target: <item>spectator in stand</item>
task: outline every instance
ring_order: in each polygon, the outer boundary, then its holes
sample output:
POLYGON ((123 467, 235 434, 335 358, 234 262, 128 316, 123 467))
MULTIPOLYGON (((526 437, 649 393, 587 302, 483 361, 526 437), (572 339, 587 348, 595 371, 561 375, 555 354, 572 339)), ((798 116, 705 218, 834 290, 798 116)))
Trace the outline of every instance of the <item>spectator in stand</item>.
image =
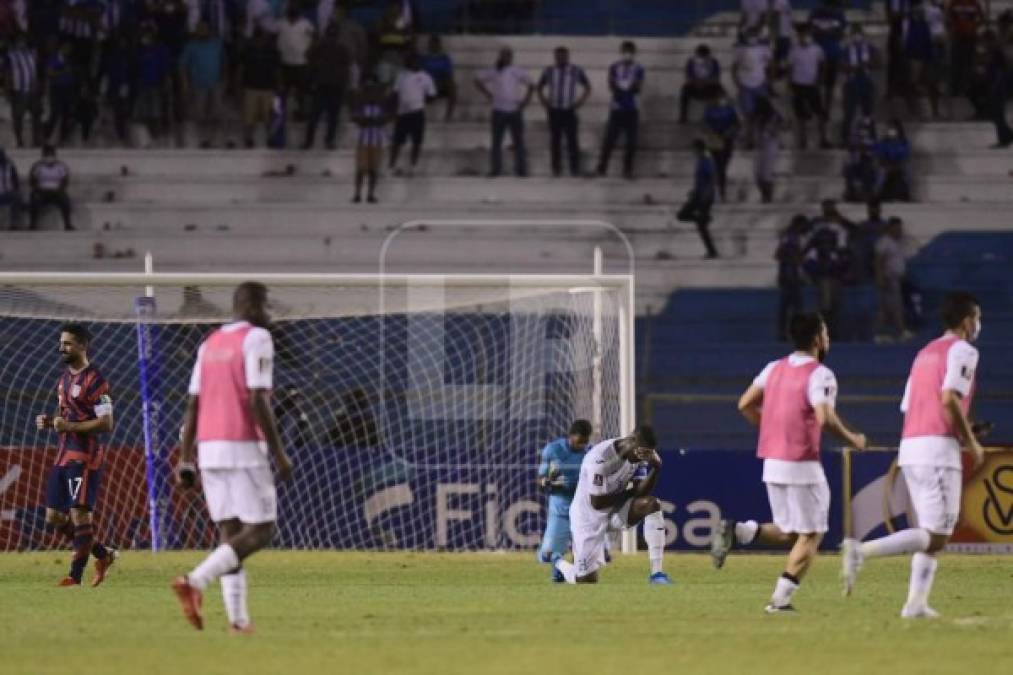
POLYGON ((137 79, 137 97, 135 111, 136 118, 147 126, 153 138, 159 138, 167 129, 168 123, 167 113, 170 107, 171 83, 170 76, 172 68, 171 56, 167 47, 161 41, 154 24, 147 24, 142 27, 137 59, 138 68, 137 79))
POLYGON ((49 87, 49 118, 45 125, 44 135, 47 141, 52 137, 54 132, 59 128, 58 143, 65 143, 69 135, 73 121, 78 89, 78 79, 73 60, 73 47, 70 42, 63 42, 55 49, 51 50, 52 55, 47 62, 47 76, 49 87))
POLYGON ((91 80, 86 80, 81 83, 75 107, 75 121, 80 127, 82 143, 87 146, 90 141, 93 128, 99 112, 98 96, 94 85, 91 80))
POLYGON ((249 39, 254 37, 255 31, 259 27, 266 35, 275 36, 278 31, 279 24, 278 20, 284 3, 275 3, 270 0, 247 0, 246 3, 244 36, 249 39))
POLYGON ((475 78, 475 85, 492 105, 491 129, 492 139, 490 176, 495 177, 502 173, 502 145, 505 132, 509 130, 514 147, 515 159, 514 166, 516 175, 525 178, 528 174, 526 149, 524 139, 524 122, 523 111, 530 101, 534 90, 533 82, 526 71, 513 65, 513 51, 505 47, 500 50, 495 67, 482 72, 475 78))
POLYGON ((240 62, 239 79, 242 89, 244 140, 247 148, 254 148, 256 130, 259 125, 264 125, 267 131, 270 120, 274 98, 280 86, 280 59, 274 42, 269 34, 257 25, 253 32, 253 37, 246 47, 240 62))
POLYGON ((322 0, 318 8, 318 31, 322 34, 333 24, 336 28, 337 41, 345 47, 357 70, 347 85, 353 89, 358 86, 358 73, 364 73, 367 69, 369 58, 368 50, 369 44, 367 32, 360 23, 348 16, 345 0, 322 0))
POLYGON ((314 147, 317 127, 322 117, 326 115, 326 126, 324 140, 327 150, 336 149, 336 136, 340 111, 347 92, 351 87, 354 64, 352 53, 341 39, 341 29, 339 24, 332 22, 325 28, 322 39, 311 48, 308 56, 310 89, 312 96, 312 103, 305 131, 304 150, 314 147))
POLYGON ((56 148, 51 145, 44 145, 42 151, 42 158, 33 165, 30 172, 30 230, 37 230, 38 216, 44 207, 54 205, 58 208, 61 214, 65 230, 69 231, 74 230, 71 220, 71 203, 67 190, 69 184, 70 174, 68 167, 56 157, 56 148))
POLYGON ((740 17, 738 26, 740 35, 745 32, 754 30, 762 32, 767 27, 769 19, 770 4, 770 0, 741 0, 740 11, 740 17))
POLYGON ((694 222, 706 251, 706 259, 716 259, 718 254, 709 231, 711 212, 717 192, 717 172, 715 163, 703 139, 694 139, 693 148, 696 159, 693 187, 686 202, 677 214, 679 222, 694 222))
POLYGON ((578 111, 591 94, 591 85, 583 69, 570 63, 568 48, 560 46, 554 50, 554 65, 546 68, 543 72, 537 88, 538 97, 546 110, 550 132, 551 164, 553 175, 557 177, 562 174, 562 144, 564 136, 566 141, 570 174, 575 177, 581 175, 581 164, 579 140, 579 124, 578 111))
POLYGON ((789 0, 770 0, 770 21, 771 39, 774 49, 774 61, 780 66, 785 62, 791 49, 795 31, 792 8, 789 0))
POLYGON ((391 146, 389 168, 397 175, 403 174, 397 164, 401 148, 407 140, 411 140, 410 168, 406 175, 414 175, 419 158, 425 130, 425 105, 436 96, 435 84, 429 74, 422 69, 419 56, 414 53, 409 53, 404 56, 405 66, 395 79, 394 94, 397 100, 397 114, 393 142, 391 146))
POLYGON ((679 99, 680 112, 679 124, 687 124, 690 101, 697 100, 709 101, 719 95, 722 88, 720 64, 712 55, 709 45, 701 44, 696 48, 694 56, 687 60, 685 67, 685 80, 682 86, 679 99))
POLYGON ((876 198, 879 181, 879 168, 874 149, 874 142, 856 141, 849 146, 849 157, 844 166, 843 173, 845 180, 844 200, 850 202, 866 202, 876 198))
POLYGON ((917 109, 917 98, 924 95, 929 98, 933 118, 939 118, 939 89, 938 82, 941 69, 943 56, 934 38, 927 4, 921 0, 911 0, 909 13, 904 23, 904 54, 908 68, 908 104, 913 114, 917 109))
POLYGON ((876 55, 874 49, 866 38, 861 24, 852 24, 850 39, 846 45, 842 59, 844 75, 843 95, 844 103, 844 115, 841 127, 841 145, 847 147, 852 127, 856 118, 856 113, 860 112, 863 117, 874 117, 875 87, 872 77, 876 55))
POLYGON ((780 152, 781 134, 787 124, 784 117, 776 108, 769 97, 761 97, 756 100, 755 111, 755 124, 754 129, 755 135, 754 176, 763 203, 773 202, 775 172, 777 160, 780 152))
POLYGON ((18 230, 18 219, 21 203, 18 171, 14 163, 9 159, 4 150, 0 147, 0 207, 7 207, 8 215, 8 230, 18 230))
POLYGON ((27 35, 20 32, 15 34, 12 45, 6 56, 6 86, 10 100, 12 124, 17 146, 24 147, 23 123, 26 113, 29 117, 32 125, 32 146, 40 145, 42 134, 42 109, 41 90, 36 50, 30 46, 27 35))
POLYGON ((777 336, 779 340, 786 341, 789 320, 794 315, 804 311, 803 298, 803 288, 805 281, 805 276, 802 268, 806 241, 811 224, 805 215, 799 214, 794 216, 789 226, 780 233, 778 244, 775 255, 778 266, 777 276, 779 293, 777 328, 777 336))
POLYGON ((808 148, 808 136, 807 131, 808 121, 816 117, 821 148, 829 148, 830 144, 827 135, 827 112, 823 105, 820 87, 825 66, 825 58, 822 48, 812 40, 811 32, 808 26, 803 25, 798 28, 798 41, 791 49, 788 56, 790 70, 789 74, 796 125, 798 147, 804 150, 808 148))
POLYGON ((715 161, 717 176, 718 191, 722 202, 726 202, 727 177, 728 167, 734 153, 735 145, 741 126, 741 122, 737 110, 722 88, 719 96, 711 102, 705 110, 704 121, 708 146, 715 161))
POLYGON ((207 24, 209 32, 212 36, 221 40, 224 44, 229 41, 235 24, 234 20, 236 16, 236 0, 186 0, 187 12, 187 27, 190 32, 195 32, 199 23, 203 21, 207 24))
POLYGON ((904 309, 903 286, 906 273, 906 259, 903 249, 903 223, 899 217, 891 217, 888 222, 886 231, 875 244, 875 275, 878 306, 875 342, 880 343, 894 342, 894 340, 907 341, 914 335, 905 326, 904 309))
POLYGON ((612 152, 621 135, 625 137, 625 148, 623 168, 624 177, 631 181, 634 176, 634 161, 638 142, 639 120, 639 96, 643 88, 645 77, 645 70, 636 60, 636 46, 632 41, 626 41, 621 44, 622 59, 609 66, 608 81, 612 99, 605 135, 597 169, 597 176, 606 176, 612 152))
POLYGON ((911 182, 910 167, 911 149, 902 124, 899 119, 893 119, 889 123, 884 137, 876 143, 875 152, 879 165, 879 183, 877 187, 877 199, 882 202, 893 201, 911 201, 911 182))
POLYGON ((847 21, 844 11, 840 8, 841 0, 823 0, 823 2, 810 13, 809 22, 812 28, 814 41, 824 50, 825 62, 823 85, 823 104, 828 113, 833 110, 833 101, 839 70, 839 66, 843 53, 842 45, 845 37, 847 21))
POLYGON ((384 128, 390 119, 385 89, 376 76, 371 73, 367 77, 365 86, 354 97, 352 106, 353 112, 353 119, 359 128, 359 134, 356 158, 355 193, 352 202, 357 203, 361 202, 361 192, 364 180, 368 181, 367 202, 378 203, 375 194, 382 157, 383 146, 386 133, 384 128))
POLYGON ((444 117, 445 121, 450 121, 453 117, 457 99, 457 91, 452 60, 443 50, 442 41, 439 35, 433 34, 429 39, 426 53, 422 55, 422 68, 432 77, 437 89, 437 98, 445 98, 447 103, 444 117))
POLYGON ((113 42, 104 53, 101 69, 101 80, 105 89, 106 102, 112 110, 115 130, 118 140, 125 145, 129 143, 129 133, 128 126, 134 99, 134 85, 136 73, 136 54, 130 43, 130 38, 125 32, 116 36, 113 42))
POLYGON ((100 36, 103 5, 102 0, 65 0, 60 19, 60 31, 63 39, 71 44, 71 60, 78 71, 79 83, 93 77, 95 61, 98 54, 98 41, 100 36))
POLYGON ((822 214, 813 225, 804 255, 806 273, 817 285, 819 300, 819 310, 826 320, 833 339, 840 335, 839 315, 842 285, 847 274, 849 264, 844 245, 854 225, 840 214, 833 200, 825 200, 822 204, 822 214))
POLYGON ((1011 73, 1010 63, 1001 37, 994 32, 989 31, 985 36, 986 51, 986 78, 988 90, 988 107, 990 117, 995 127, 997 136, 997 143, 991 147, 995 149, 1009 148, 1013 143, 1013 130, 1007 120, 1006 115, 1006 110, 1013 73, 1011 73))
POLYGON ((908 70, 904 53, 904 27, 909 7, 910 0, 885 0, 885 5, 888 27, 887 52, 887 99, 894 99, 907 96, 908 88, 907 80, 908 70))
POLYGON ((306 116, 306 94, 308 70, 308 54, 315 38, 315 30, 312 23, 302 15, 295 2, 290 2, 284 19, 279 22, 278 29, 277 45, 281 61, 282 85, 282 96, 287 110, 289 101, 294 99, 295 105, 294 119, 303 120, 306 116))
POLYGON ((757 101, 770 95, 770 90, 768 84, 772 61, 772 54, 769 46, 760 40, 760 36, 754 28, 744 33, 744 43, 739 46, 732 72, 734 81, 738 88, 739 106, 744 117, 747 142, 751 148, 755 142, 754 129, 757 101))
POLYGON ((882 215, 881 204, 873 198, 866 203, 867 212, 866 219, 862 222, 850 233, 849 244, 853 257, 856 282, 865 283, 875 279, 876 269, 876 258, 875 247, 877 242, 886 230, 887 222, 882 215))
POLYGON ((181 59, 185 97, 191 107, 191 117, 195 124, 201 148, 212 148, 217 140, 222 116, 222 86, 223 44, 220 39, 212 35, 209 24, 205 21, 199 21, 193 36, 184 49, 181 59))
MULTIPOLYGON (((188 9, 182 0, 162 0, 149 4, 145 21, 154 25, 156 34, 154 42, 163 46, 155 50, 161 52, 163 48, 168 59, 167 71, 161 96, 164 112, 162 113, 164 128, 168 129, 171 124, 176 136, 176 144, 180 146, 184 145, 183 130, 186 108, 183 92, 182 72, 179 66, 179 60, 188 37, 187 21, 188 17, 188 9)), ((137 105, 144 103, 142 99, 143 85, 138 95, 137 105)), ((144 79, 144 61, 140 65, 144 79)))

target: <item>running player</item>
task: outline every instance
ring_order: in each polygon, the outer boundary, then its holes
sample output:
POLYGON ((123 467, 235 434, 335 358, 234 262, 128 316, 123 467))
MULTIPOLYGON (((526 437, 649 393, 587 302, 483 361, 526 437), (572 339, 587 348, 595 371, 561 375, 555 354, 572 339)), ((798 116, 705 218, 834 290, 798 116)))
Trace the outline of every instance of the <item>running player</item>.
POLYGON ((277 516, 277 497, 268 457, 269 450, 280 478, 288 480, 293 467, 283 448, 271 404, 274 348, 268 325, 266 286, 256 282, 245 282, 236 288, 233 298, 234 322, 215 330, 200 347, 189 387, 189 398, 183 424, 180 462, 177 468, 178 481, 185 489, 195 485, 194 446, 196 441, 199 467, 210 516, 219 527, 222 543, 190 573, 171 582, 186 618, 198 631, 204 627, 201 607, 203 590, 220 577, 225 607, 232 633, 253 632, 247 608, 247 577, 241 561, 271 543, 277 516))
POLYGON ((758 456, 764 460, 763 474, 773 518, 772 523, 722 521, 716 529, 712 541, 712 555, 716 567, 721 568, 729 551, 735 543, 791 547, 786 568, 777 581, 766 613, 793 612, 792 597, 815 559, 821 541, 828 528, 830 493, 819 455, 823 428, 832 431, 846 443, 860 450, 866 447, 866 436, 848 429, 836 414, 837 381, 832 371, 822 364, 831 344, 826 324, 818 314, 801 314, 791 318, 789 330, 796 351, 787 357, 768 364, 740 398, 738 409, 750 423, 759 427, 758 456))
POLYGON ((975 469, 983 463, 984 451, 973 431, 968 415, 974 391, 979 353, 970 343, 977 339, 981 330, 981 312, 979 302, 967 292, 954 292, 944 299, 941 313, 946 332, 921 350, 913 362, 901 406, 905 416, 898 460, 906 483, 915 515, 916 525, 882 538, 862 543, 852 539, 844 539, 842 560, 845 595, 851 595, 859 571, 867 558, 913 554, 908 599, 900 614, 904 618, 935 618, 940 615, 927 604, 938 562, 935 554, 945 546, 958 520, 962 485, 961 444, 972 453, 975 469))
POLYGON ((602 441, 589 450, 582 461, 578 484, 570 509, 574 563, 570 563, 557 554, 553 554, 553 564, 563 575, 566 583, 597 583, 599 569, 606 564, 606 539, 610 531, 618 531, 644 522, 644 537, 647 544, 651 571, 649 582, 653 584, 672 584, 671 579, 662 570, 666 531, 660 499, 651 495, 659 475, 662 463, 656 450, 657 443, 653 429, 643 424, 630 436, 602 441), (644 461, 651 467, 643 481, 634 480, 640 466, 644 461))
POLYGON ((60 327, 59 350, 66 368, 57 385, 58 413, 52 417, 43 413, 35 418, 38 430, 53 429, 59 433, 59 451, 55 465, 51 468, 47 483, 46 521, 73 545, 73 554, 69 574, 59 582, 58 586, 79 586, 90 554, 97 558, 92 586, 101 585, 118 554, 115 548, 105 546, 95 539, 93 513, 97 499, 104 454, 99 436, 113 430, 112 405, 109 385, 87 357, 91 336, 84 324, 68 323, 60 327))
MULTIPOLYGON (((541 453, 537 482, 538 487, 548 493, 547 522, 539 552, 539 561, 546 563, 551 561, 553 554, 564 555, 569 548, 571 539, 569 511, 579 478, 581 463, 592 432, 592 425, 588 420, 578 419, 571 424, 567 437, 559 438, 547 444, 541 453)), ((563 582, 562 575, 553 567, 553 581, 563 582)))

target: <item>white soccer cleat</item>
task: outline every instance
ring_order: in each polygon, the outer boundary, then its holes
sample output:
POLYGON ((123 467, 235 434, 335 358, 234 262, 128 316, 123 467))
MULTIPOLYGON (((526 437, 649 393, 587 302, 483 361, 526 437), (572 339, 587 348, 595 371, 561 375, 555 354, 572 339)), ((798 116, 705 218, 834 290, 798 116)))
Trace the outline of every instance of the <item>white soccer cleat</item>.
POLYGON ((857 576, 864 562, 860 547, 860 542, 851 538, 847 538, 842 541, 842 570, 843 592, 846 597, 851 595, 857 580, 857 576))
POLYGON ((901 613, 901 618, 908 619, 937 619, 941 616, 939 612, 926 605, 916 606, 912 607, 907 605, 906 604, 901 613))

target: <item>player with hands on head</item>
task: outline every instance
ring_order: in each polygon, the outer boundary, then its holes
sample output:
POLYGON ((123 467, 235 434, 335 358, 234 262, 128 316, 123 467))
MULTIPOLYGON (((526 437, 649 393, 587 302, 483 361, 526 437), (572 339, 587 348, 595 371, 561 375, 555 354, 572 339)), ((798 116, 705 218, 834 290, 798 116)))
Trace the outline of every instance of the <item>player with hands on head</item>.
POLYGON ((656 450, 658 444, 653 428, 642 424, 629 436, 604 440, 588 450, 582 462, 576 491, 570 509, 574 562, 570 563, 557 554, 553 554, 553 565, 562 573, 566 583, 597 583, 600 569, 606 564, 606 541, 609 534, 644 522, 644 538, 647 545, 650 564, 649 582, 653 584, 672 584, 671 580, 663 570, 663 555, 666 542, 666 529, 661 502, 653 493, 663 464, 656 450), (642 480, 634 480, 645 462, 649 468, 642 480))

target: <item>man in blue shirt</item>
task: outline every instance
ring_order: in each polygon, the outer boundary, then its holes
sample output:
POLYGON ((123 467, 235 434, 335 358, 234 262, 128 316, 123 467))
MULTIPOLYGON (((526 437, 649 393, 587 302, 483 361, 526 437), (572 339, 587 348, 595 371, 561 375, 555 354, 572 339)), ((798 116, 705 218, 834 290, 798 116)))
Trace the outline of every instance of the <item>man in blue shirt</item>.
POLYGON ((735 145, 741 126, 741 121, 735 107, 722 88, 719 97, 711 102, 705 110, 704 119, 709 138, 709 145, 717 170, 717 186, 722 201, 726 201, 727 170, 733 156, 735 145))
POLYGON ((608 72, 609 89, 612 93, 612 102, 602 149, 597 170, 599 176, 606 176, 611 155, 620 135, 625 135, 624 178, 633 179, 633 163, 636 151, 639 121, 639 96, 642 90, 645 74, 643 66, 636 62, 636 46, 632 41, 625 41, 621 47, 622 59, 612 64, 608 72))
POLYGON ((714 160, 711 156, 704 141, 696 138, 693 142, 693 148, 696 158, 696 164, 693 188, 689 195, 687 203, 681 208, 677 216, 679 222, 692 222, 696 224, 699 234, 707 252, 706 259, 714 259, 719 256, 709 232, 709 225, 711 221, 711 210, 715 198, 717 179, 717 171, 714 160))
POLYGON ((688 121, 689 103, 694 99, 708 101, 720 95, 721 91, 721 75, 720 64, 712 55, 709 46, 701 43, 695 50, 695 55, 688 60, 685 67, 685 81, 681 90, 679 104, 680 108, 679 123, 685 125, 688 121))
POLYGON ((844 40, 847 23, 846 15, 840 6, 840 0, 823 0, 823 3, 810 13, 809 21, 814 41, 823 49, 825 57, 824 80, 824 109, 829 113, 832 109, 833 97, 838 75, 840 61, 843 55, 842 44, 844 40))
MULTIPOLYGON (((538 487, 548 493, 547 524, 539 550, 539 560, 544 563, 550 562, 554 554, 562 555, 567 552, 571 539, 569 508, 578 483, 581 463, 592 432, 592 424, 586 419, 577 419, 571 425, 567 437, 557 439, 547 444, 542 451, 537 480, 538 487)), ((562 581, 557 571, 553 568, 553 580, 562 581)))

